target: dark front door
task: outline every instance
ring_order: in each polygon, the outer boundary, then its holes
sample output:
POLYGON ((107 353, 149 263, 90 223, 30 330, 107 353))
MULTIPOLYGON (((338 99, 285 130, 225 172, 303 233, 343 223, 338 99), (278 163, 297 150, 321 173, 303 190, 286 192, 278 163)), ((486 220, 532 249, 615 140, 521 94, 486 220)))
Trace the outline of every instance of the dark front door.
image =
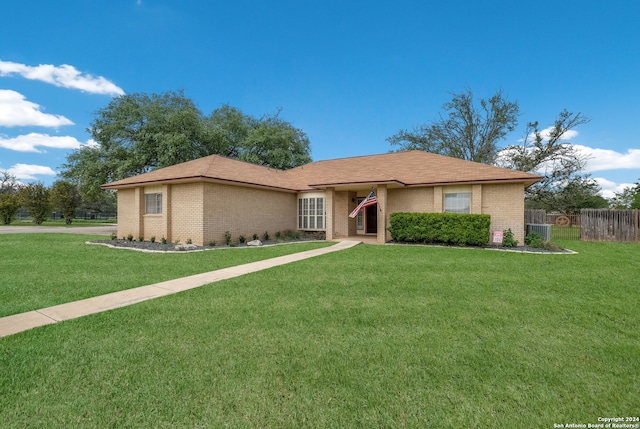
POLYGON ((366 233, 377 233, 377 205, 373 205, 365 208, 366 228, 366 233))

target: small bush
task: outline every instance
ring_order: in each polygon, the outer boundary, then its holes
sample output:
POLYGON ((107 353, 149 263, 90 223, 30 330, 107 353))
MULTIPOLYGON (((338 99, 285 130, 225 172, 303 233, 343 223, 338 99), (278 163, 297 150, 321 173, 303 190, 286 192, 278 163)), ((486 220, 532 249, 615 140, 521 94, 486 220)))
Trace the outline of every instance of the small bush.
POLYGON ((509 227, 509 229, 505 231, 503 231, 503 241, 502 243, 503 247, 515 247, 518 245, 518 241, 514 239, 514 236, 512 231, 509 227))
POLYGON ((161 239, 161 243, 163 244, 167 244, 167 239, 163 236, 161 239))
POLYGON ((231 245, 231 233, 228 231, 226 231, 224 235, 225 237, 225 242, 227 246, 231 245))
POLYGON ((259 234, 255 233, 253 235, 253 240, 258 240, 258 235, 259 234))
POLYGON ((550 251, 559 251, 563 249, 556 244, 550 241, 546 241, 542 235, 535 231, 531 231, 525 238, 525 244, 533 248, 549 250, 550 251))
POLYGON ((192 244, 192 239, 188 238, 186 241, 186 244, 192 244))
POLYGON ((282 233, 279 231, 278 230, 275 234, 275 236, 276 240, 280 240, 282 237, 282 233))
POLYGON ((240 235, 238 241, 242 244, 246 242, 246 239, 244 235, 240 235))
POLYGON ((209 246, 211 247, 215 247, 216 246, 216 242, 217 241, 213 240, 209 242, 209 246))
POLYGON ((143 242, 144 241, 144 237, 143 236, 139 236, 138 239, 139 242, 143 242))
POLYGON ((155 235, 154 237, 153 235, 150 239, 151 244, 152 243, 155 243, 156 239, 155 235))
POLYGON ((525 244, 532 247, 537 248, 541 248, 544 242, 545 241, 543 236, 539 233, 535 231, 531 231, 525 238, 525 244))
POLYGON ((117 234, 114 232, 112 232, 110 236, 111 240, 116 240, 117 238, 117 234))
POLYGON ((128 234, 127 238, 125 238, 129 241, 133 241, 133 236, 132 234, 128 234))
POLYGON ((271 238, 270 237, 267 231, 265 231, 263 235, 263 240, 265 241, 267 241, 271 238))

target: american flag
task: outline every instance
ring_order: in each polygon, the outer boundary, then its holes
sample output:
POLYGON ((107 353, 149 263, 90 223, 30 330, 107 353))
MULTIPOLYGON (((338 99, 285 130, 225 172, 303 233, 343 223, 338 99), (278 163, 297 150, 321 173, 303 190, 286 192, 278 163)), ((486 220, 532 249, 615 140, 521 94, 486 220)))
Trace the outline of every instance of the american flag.
POLYGON ((362 209, 369 206, 376 205, 378 202, 374 191, 370 191, 372 192, 350 213, 349 217, 351 218, 355 218, 362 209))

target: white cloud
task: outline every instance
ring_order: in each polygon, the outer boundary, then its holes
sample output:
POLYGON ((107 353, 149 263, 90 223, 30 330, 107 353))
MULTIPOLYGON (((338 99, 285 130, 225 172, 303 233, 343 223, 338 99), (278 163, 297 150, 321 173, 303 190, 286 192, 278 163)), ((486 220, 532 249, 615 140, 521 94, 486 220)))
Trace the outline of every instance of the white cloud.
POLYGON ((25 96, 13 90, 0 90, 0 126, 10 127, 15 126, 33 126, 56 127, 64 125, 73 125, 72 121, 61 115, 54 115, 41 112, 41 106, 35 103, 27 101, 25 96))
POLYGON ((33 133, 28 134, 10 138, 4 138, 0 135, 0 148, 12 150, 20 152, 33 152, 40 153, 44 152, 39 147, 58 149, 77 149, 83 146, 94 146, 98 144, 93 140, 89 140, 85 145, 72 136, 51 136, 47 134, 33 133))
POLYGON ((18 179, 27 180, 37 180, 37 176, 42 175, 51 176, 55 176, 57 173, 48 166, 44 166, 29 164, 15 164, 14 166, 8 169, 8 172, 13 175, 18 179))
POLYGON ((629 149, 624 153, 617 152, 613 150, 606 149, 592 148, 580 145, 573 145, 580 153, 590 156, 585 170, 591 172, 607 170, 626 169, 640 169, 640 149, 629 149))
MULTIPOLYGON (((562 136, 561 142, 562 141, 570 140, 574 138, 578 135, 578 132, 574 130, 567 130, 562 136)), ((548 141, 550 133, 556 127, 549 127, 540 131, 541 137, 543 137, 543 139, 548 141)), ((533 138, 533 135, 529 136, 533 138)))
POLYGON ((59 87, 76 89, 90 93, 96 94, 119 95, 124 95, 125 91, 101 75, 97 77, 90 74, 85 74, 79 71, 73 66, 65 64, 59 66, 55 66, 50 64, 43 64, 36 66, 30 66, 23 64, 0 60, 0 76, 8 76, 17 74, 27 79, 33 80, 37 80, 52 84, 59 87))
POLYGON ((600 194, 605 198, 613 198, 615 193, 622 192, 625 188, 629 187, 633 187, 635 185, 632 183, 624 183, 618 184, 614 182, 604 178, 593 178, 598 184, 601 188, 600 194))

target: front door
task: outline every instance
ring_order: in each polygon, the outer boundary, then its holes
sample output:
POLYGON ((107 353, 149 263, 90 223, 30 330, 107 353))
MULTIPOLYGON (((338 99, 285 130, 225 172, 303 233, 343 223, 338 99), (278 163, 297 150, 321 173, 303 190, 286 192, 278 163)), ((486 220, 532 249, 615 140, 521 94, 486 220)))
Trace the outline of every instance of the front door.
POLYGON ((373 205, 365 208, 366 228, 366 233, 377 234, 377 205, 373 205))

